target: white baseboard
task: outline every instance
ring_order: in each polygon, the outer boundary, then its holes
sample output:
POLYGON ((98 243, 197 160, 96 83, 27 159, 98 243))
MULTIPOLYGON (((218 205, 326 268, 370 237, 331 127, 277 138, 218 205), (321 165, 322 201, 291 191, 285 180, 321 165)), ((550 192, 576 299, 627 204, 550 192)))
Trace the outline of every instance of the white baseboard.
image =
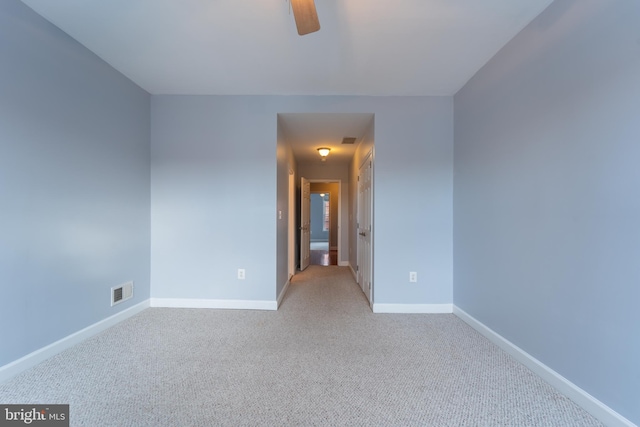
POLYGON ((492 330, 456 306, 453 306, 453 313, 466 323, 528 368, 554 387, 559 391, 603 423, 610 427, 637 427, 636 425, 618 413, 550 368, 492 330))
POLYGON ((287 281, 284 286, 277 299, 277 307, 281 307, 280 306, 285 295, 291 282, 291 276, 287 281))
POLYGON ((340 260, 339 262, 338 260, 338 266, 350 266, 350 265, 349 261, 344 261, 340 260))
POLYGON ((453 312, 453 304, 389 304, 373 303, 373 313, 389 313, 422 314, 448 314, 453 312))
POLYGON ((348 266, 350 269, 355 281, 357 282, 357 276, 356 272, 350 264, 348 264, 348 266))
POLYGON ((264 310, 277 310, 278 301, 258 300, 231 300, 197 299, 160 298, 150 298, 151 307, 174 308, 201 308, 224 309, 264 310))
POLYGON ((93 336, 150 307, 149 299, 102 320, 35 351, 15 361, 0 367, 0 382, 3 382, 24 371, 65 350, 93 336))

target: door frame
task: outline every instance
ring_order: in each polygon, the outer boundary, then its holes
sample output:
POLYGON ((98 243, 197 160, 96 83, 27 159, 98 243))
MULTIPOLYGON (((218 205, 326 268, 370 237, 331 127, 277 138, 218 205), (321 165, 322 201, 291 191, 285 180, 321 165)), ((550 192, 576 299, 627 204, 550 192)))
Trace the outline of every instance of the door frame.
POLYGON ((296 230, 296 183, 294 170, 289 165, 288 187, 289 185, 288 192, 288 280, 290 280, 296 272, 296 252, 295 248, 297 235, 296 230))
MULTIPOLYGON (((311 184, 316 183, 338 183, 337 202, 337 209, 338 213, 336 223, 337 221, 337 261, 338 265, 341 265, 340 257, 342 249, 341 237, 342 225, 342 179, 307 179, 311 184)), ((331 246, 329 248, 331 251, 331 246)))
MULTIPOLYGON (((372 148, 364 157, 358 168, 358 181, 356 185, 356 233, 360 233, 360 225, 359 221, 361 217, 362 203, 360 196, 360 172, 364 166, 366 168, 366 163, 370 163, 369 203, 367 207, 369 210, 369 251, 368 255, 369 259, 368 273, 369 283, 369 296, 370 307, 373 308, 374 300, 374 235, 375 231, 374 220, 374 156, 372 148)), ((365 284, 360 282, 364 272, 360 270, 361 253, 362 249, 359 236, 356 240, 356 261, 357 267, 356 280, 365 294, 368 295, 364 288, 365 284)))
MULTIPOLYGON (((336 226, 335 225, 334 222, 331 217, 331 212, 329 212, 329 227, 327 240, 328 246, 328 250, 331 250, 331 242, 332 244, 331 233, 332 227, 336 226)), ((329 210, 331 211, 332 207, 331 196, 332 191, 311 190, 310 193, 311 195, 316 194, 329 194, 329 210)), ((313 212, 314 211, 310 210, 310 217, 313 218, 313 212)), ((313 185, 313 183, 310 184, 313 185)))
POLYGON ((300 225, 299 230, 300 251, 299 270, 304 271, 309 266, 310 256, 310 226, 309 222, 310 216, 310 180, 302 176, 299 178, 301 183, 300 190, 300 225))

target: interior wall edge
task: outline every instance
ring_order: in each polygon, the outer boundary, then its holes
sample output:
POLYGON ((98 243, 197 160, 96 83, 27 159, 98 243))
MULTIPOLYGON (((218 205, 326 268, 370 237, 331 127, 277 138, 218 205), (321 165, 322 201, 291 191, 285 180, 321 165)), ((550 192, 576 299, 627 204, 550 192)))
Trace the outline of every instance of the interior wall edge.
POLYGON ((0 367, 0 383, 4 382, 48 359, 94 336, 119 323, 137 314, 150 307, 150 300, 148 299, 133 306, 82 329, 46 346, 32 352, 10 363, 0 367))
POLYGON ((579 406, 609 427, 638 427, 633 423, 564 377, 491 329, 454 304, 452 313, 459 318, 494 344, 510 355, 548 383, 579 406))

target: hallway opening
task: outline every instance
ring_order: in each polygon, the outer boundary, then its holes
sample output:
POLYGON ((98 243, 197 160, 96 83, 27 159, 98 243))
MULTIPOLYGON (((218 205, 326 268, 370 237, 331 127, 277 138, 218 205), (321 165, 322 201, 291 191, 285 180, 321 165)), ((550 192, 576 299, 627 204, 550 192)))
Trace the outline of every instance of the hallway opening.
POLYGON ((311 182, 310 213, 310 264, 326 266, 331 265, 338 265, 338 235, 339 213, 338 204, 340 193, 340 182, 311 182))

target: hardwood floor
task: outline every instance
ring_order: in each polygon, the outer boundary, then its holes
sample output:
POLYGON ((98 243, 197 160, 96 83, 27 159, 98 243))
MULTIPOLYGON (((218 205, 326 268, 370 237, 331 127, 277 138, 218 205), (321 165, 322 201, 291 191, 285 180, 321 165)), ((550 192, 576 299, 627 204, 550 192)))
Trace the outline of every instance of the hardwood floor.
POLYGON ((310 265, 321 265, 325 266, 334 265, 338 265, 337 260, 337 250, 310 250, 310 265))

